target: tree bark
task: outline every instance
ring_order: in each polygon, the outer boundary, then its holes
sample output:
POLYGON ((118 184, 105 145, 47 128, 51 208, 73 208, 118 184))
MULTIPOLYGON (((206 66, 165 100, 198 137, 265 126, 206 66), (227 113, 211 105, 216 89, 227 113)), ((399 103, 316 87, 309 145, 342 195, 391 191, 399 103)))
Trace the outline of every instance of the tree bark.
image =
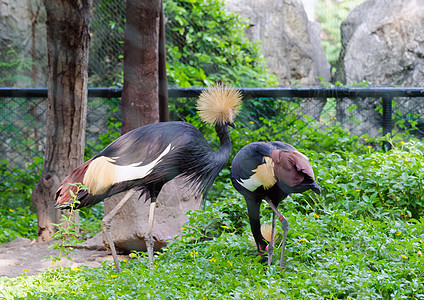
POLYGON ((168 98, 167 72, 166 67, 166 51, 165 28, 165 19, 163 7, 163 0, 161 0, 160 16, 159 33, 159 51, 158 49, 159 54, 158 58, 159 62, 158 70, 159 74, 158 79, 159 77, 159 122, 169 122, 169 111, 168 107, 169 103, 168 98))
POLYGON ((85 134, 87 106, 88 57, 89 43, 90 11, 93 0, 44 0, 47 14, 47 21, 48 67, 49 73, 48 90, 47 125, 46 145, 42 175, 32 194, 31 200, 36 209, 38 221, 38 242, 47 241, 55 233, 55 227, 50 223, 59 223, 60 211, 54 208, 54 195, 61 181, 65 178, 67 174, 82 163, 84 158, 85 134))
POLYGON ((151 123, 158 122, 159 118, 158 91, 158 69, 159 25, 161 0, 127 0, 126 13, 126 24, 124 40, 124 82, 122 96, 122 124, 121 135, 135 128, 151 123))

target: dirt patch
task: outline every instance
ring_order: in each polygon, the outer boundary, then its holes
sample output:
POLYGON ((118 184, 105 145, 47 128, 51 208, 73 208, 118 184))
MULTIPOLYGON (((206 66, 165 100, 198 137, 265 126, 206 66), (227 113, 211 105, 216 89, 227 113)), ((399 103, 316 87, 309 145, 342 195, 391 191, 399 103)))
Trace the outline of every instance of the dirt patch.
MULTIPOLYGON (((53 255, 58 255, 59 251, 48 248, 53 242, 37 243, 28 239, 19 238, 6 244, 0 245, 0 276, 15 277, 19 276, 26 270, 26 275, 35 275, 48 269, 54 267, 51 257, 53 255)), ((77 253, 71 254, 72 262, 64 257, 59 263, 59 265, 70 267, 77 267, 81 266, 98 267, 104 260, 113 260, 110 252, 104 247, 101 232, 91 239, 86 241, 81 246, 76 249, 77 253)), ((128 255, 119 255, 119 260, 128 259, 128 255)))

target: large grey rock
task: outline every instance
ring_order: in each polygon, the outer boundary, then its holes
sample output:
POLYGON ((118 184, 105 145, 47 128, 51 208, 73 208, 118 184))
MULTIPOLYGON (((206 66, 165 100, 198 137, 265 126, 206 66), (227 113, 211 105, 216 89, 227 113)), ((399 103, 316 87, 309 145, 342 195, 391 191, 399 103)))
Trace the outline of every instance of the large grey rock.
MULTIPOLYGON (((424 0, 368 0, 351 11, 348 17, 341 25, 342 49, 339 61, 339 66, 335 79, 348 84, 366 81, 373 85, 424 86, 424 0)), ((381 105, 381 100, 372 98, 364 99, 344 99, 337 108, 337 120, 350 129, 352 133, 359 135, 367 133, 373 136, 378 135, 377 129, 381 127, 381 116, 375 108, 381 105), (346 107, 355 108, 347 112, 346 107), (374 128, 370 131, 366 128, 374 128)), ((424 115, 424 109, 416 107, 419 102, 415 99, 396 99, 397 107, 401 109, 403 115, 410 113, 424 115)))
POLYGON ((366 80, 375 85, 391 85, 422 86, 424 82, 424 0, 394 0, 390 1, 380 0, 368 0, 351 11, 347 19, 341 25, 342 44, 343 50, 341 54, 339 68, 335 78, 346 83, 358 82, 366 80))
POLYGON ((315 85, 319 83, 318 77, 322 77, 326 81, 330 81, 330 66, 326 58, 320 42, 320 35, 321 29, 318 23, 309 21, 301 0, 226 0, 226 5, 228 9, 240 15, 249 19, 251 26, 246 30, 246 34, 251 41, 259 41, 270 72, 276 73, 280 85, 289 85, 296 82, 302 85, 315 85))
MULTIPOLYGON (((157 202, 153 227, 154 247, 156 251, 169 243, 171 238, 181 234, 183 226, 188 220, 187 210, 198 210, 202 208, 202 197, 199 193, 184 186, 184 178, 177 178, 165 184, 157 199, 157 202)), ((132 250, 143 251, 147 250, 144 238, 147 230, 150 200, 146 201, 145 196, 138 199, 140 193, 136 193, 122 208, 112 220, 111 226, 114 243, 118 250, 127 252, 132 250)), ((106 214, 111 211, 116 204, 120 201, 124 194, 122 193, 106 200, 104 208, 106 214)), ((105 238, 103 237, 105 245, 108 246, 105 238)))

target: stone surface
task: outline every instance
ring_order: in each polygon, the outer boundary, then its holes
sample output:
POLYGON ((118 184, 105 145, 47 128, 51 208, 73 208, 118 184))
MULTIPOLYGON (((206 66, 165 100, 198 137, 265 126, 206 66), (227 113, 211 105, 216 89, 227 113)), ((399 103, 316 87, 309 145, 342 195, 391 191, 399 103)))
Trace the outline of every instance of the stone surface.
MULTIPOLYGON (((341 25, 342 49, 339 61, 339 67, 335 79, 347 84, 358 83, 362 81, 368 81, 370 85, 424 86, 424 0, 395 0, 391 1, 379 0, 368 0, 351 11, 348 17, 341 25)), ((337 108, 337 120, 342 123, 345 127, 352 128, 352 133, 359 135, 366 133, 372 136, 378 135, 377 128, 381 128, 381 115, 374 109, 381 104, 381 100, 372 98, 366 99, 342 99, 337 108), (349 107, 357 109, 345 110, 349 107), (375 126, 372 130, 365 129, 375 126)), ((397 107, 401 109, 403 115, 410 113, 424 115, 424 109, 416 107, 421 99, 396 99, 397 107)))
POLYGON ((342 24, 341 29, 343 50, 340 59, 340 63, 336 78, 347 84, 366 80, 375 85, 391 85, 420 86, 424 85, 424 0, 395 0, 391 1, 377 0, 368 0, 350 12, 349 16, 342 24))
MULTIPOLYGON (((184 186, 184 178, 177 178, 165 184, 158 197, 153 227, 153 236, 155 241, 154 248, 157 251, 168 243, 170 239, 182 233, 183 225, 188 221, 187 210, 198 210, 202 208, 202 196, 195 193, 197 192, 184 186)), ((127 252, 131 250, 145 251, 146 247, 144 239, 147 227, 150 203, 149 198, 146 202, 145 196, 138 198, 140 193, 136 193, 122 208, 112 220, 111 224, 113 240, 118 251, 127 252)), ((121 193, 106 200, 105 205, 105 216, 122 198, 125 193, 121 193)), ((106 243, 104 236, 103 241, 106 243)))
MULTIPOLYGON (((44 243, 36 243, 36 241, 20 238, 6 244, 0 245, 0 276, 15 277, 23 275, 34 275, 59 266, 70 267, 72 268, 84 266, 93 267, 99 267, 105 261, 111 261, 112 257, 109 251, 104 248, 100 235, 96 235, 93 239, 88 240, 78 247, 75 252, 69 255, 70 260, 64 257, 56 263, 53 262, 51 257, 60 255, 59 251, 48 247, 54 243, 54 240, 44 243)), ((120 260, 126 259, 128 261, 130 258, 128 256, 118 255, 120 260)))
POLYGON ((320 35, 321 29, 318 23, 309 21, 301 0, 265 0, 261 1, 253 0, 226 0, 227 8, 243 17, 247 17, 251 25, 246 31, 246 35, 253 41, 259 41, 270 72, 277 74, 279 85, 286 86, 295 83, 303 85, 315 85, 319 83, 318 77, 322 77, 326 81, 330 81, 330 66, 326 58, 320 42, 320 35))

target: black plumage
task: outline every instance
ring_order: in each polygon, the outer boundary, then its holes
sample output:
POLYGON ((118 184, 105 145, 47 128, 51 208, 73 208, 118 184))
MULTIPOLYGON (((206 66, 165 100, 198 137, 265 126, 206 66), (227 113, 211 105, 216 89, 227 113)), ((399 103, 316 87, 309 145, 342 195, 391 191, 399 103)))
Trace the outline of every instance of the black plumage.
POLYGON ((259 142, 251 143, 241 149, 236 155, 232 163, 231 172, 231 179, 234 186, 244 197, 247 205, 249 219, 253 236, 257 245, 258 251, 261 254, 268 250, 268 263, 270 264, 273 252, 273 241, 275 216, 278 215, 283 228, 283 243, 282 256, 280 262, 282 264, 286 236, 288 229, 288 221, 278 212, 277 208, 280 202, 289 195, 293 193, 301 193, 310 189, 319 194, 320 194, 320 188, 316 182, 312 168, 307 159, 304 155, 298 152, 296 148, 289 144, 277 141, 272 141, 267 143, 259 142), (260 215, 260 206, 262 200, 266 200, 273 210, 273 218, 271 242, 268 244, 261 232, 260 215))
MULTIPOLYGON (((148 165, 158 158, 159 154, 164 153, 169 146, 169 152, 160 159, 147 176, 126 181, 114 182, 101 194, 92 194, 84 190, 78 194, 79 203, 76 208, 94 205, 106 198, 116 194, 133 188, 147 193, 151 196, 156 197, 164 184, 179 175, 185 176, 189 179, 186 183, 198 187, 205 196, 218 174, 227 162, 231 151, 231 144, 227 124, 215 124, 216 130, 221 141, 221 148, 217 152, 210 146, 200 131, 191 124, 184 122, 167 122, 150 124, 133 130, 120 137, 87 162, 89 164, 102 156, 115 159, 109 170, 115 166, 124 166, 137 165, 134 167, 140 167, 148 165)), ((67 183, 76 182, 85 182, 81 177, 64 181, 57 193, 57 201, 59 205, 71 201, 67 183)), ((125 167, 121 170, 125 173, 125 167)))
POLYGON ((233 118, 236 114, 241 100, 240 92, 231 88, 218 85, 210 89, 203 91, 199 98, 197 106, 201 118, 204 122, 214 125, 220 141, 220 148, 216 151, 212 149, 200 131, 192 125, 184 122, 171 122, 150 124, 133 130, 120 137, 91 159, 70 173, 59 186, 55 199, 59 206, 72 201, 70 190, 76 193, 76 187, 68 184, 78 182, 86 186, 88 190, 80 191, 77 196, 79 203, 76 208, 93 205, 108 197, 121 192, 128 191, 123 198, 102 221, 102 227, 111 248, 117 270, 120 271, 119 266, 110 230, 110 220, 135 191, 146 193, 151 202, 147 231, 145 239, 149 256, 150 266, 153 261, 153 238, 151 234, 156 197, 165 183, 178 176, 185 176, 189 185, 193 186, 205 196, 220 171, 228 161, 231 150, 231 144, 228 126, 233 124, 233 118))

